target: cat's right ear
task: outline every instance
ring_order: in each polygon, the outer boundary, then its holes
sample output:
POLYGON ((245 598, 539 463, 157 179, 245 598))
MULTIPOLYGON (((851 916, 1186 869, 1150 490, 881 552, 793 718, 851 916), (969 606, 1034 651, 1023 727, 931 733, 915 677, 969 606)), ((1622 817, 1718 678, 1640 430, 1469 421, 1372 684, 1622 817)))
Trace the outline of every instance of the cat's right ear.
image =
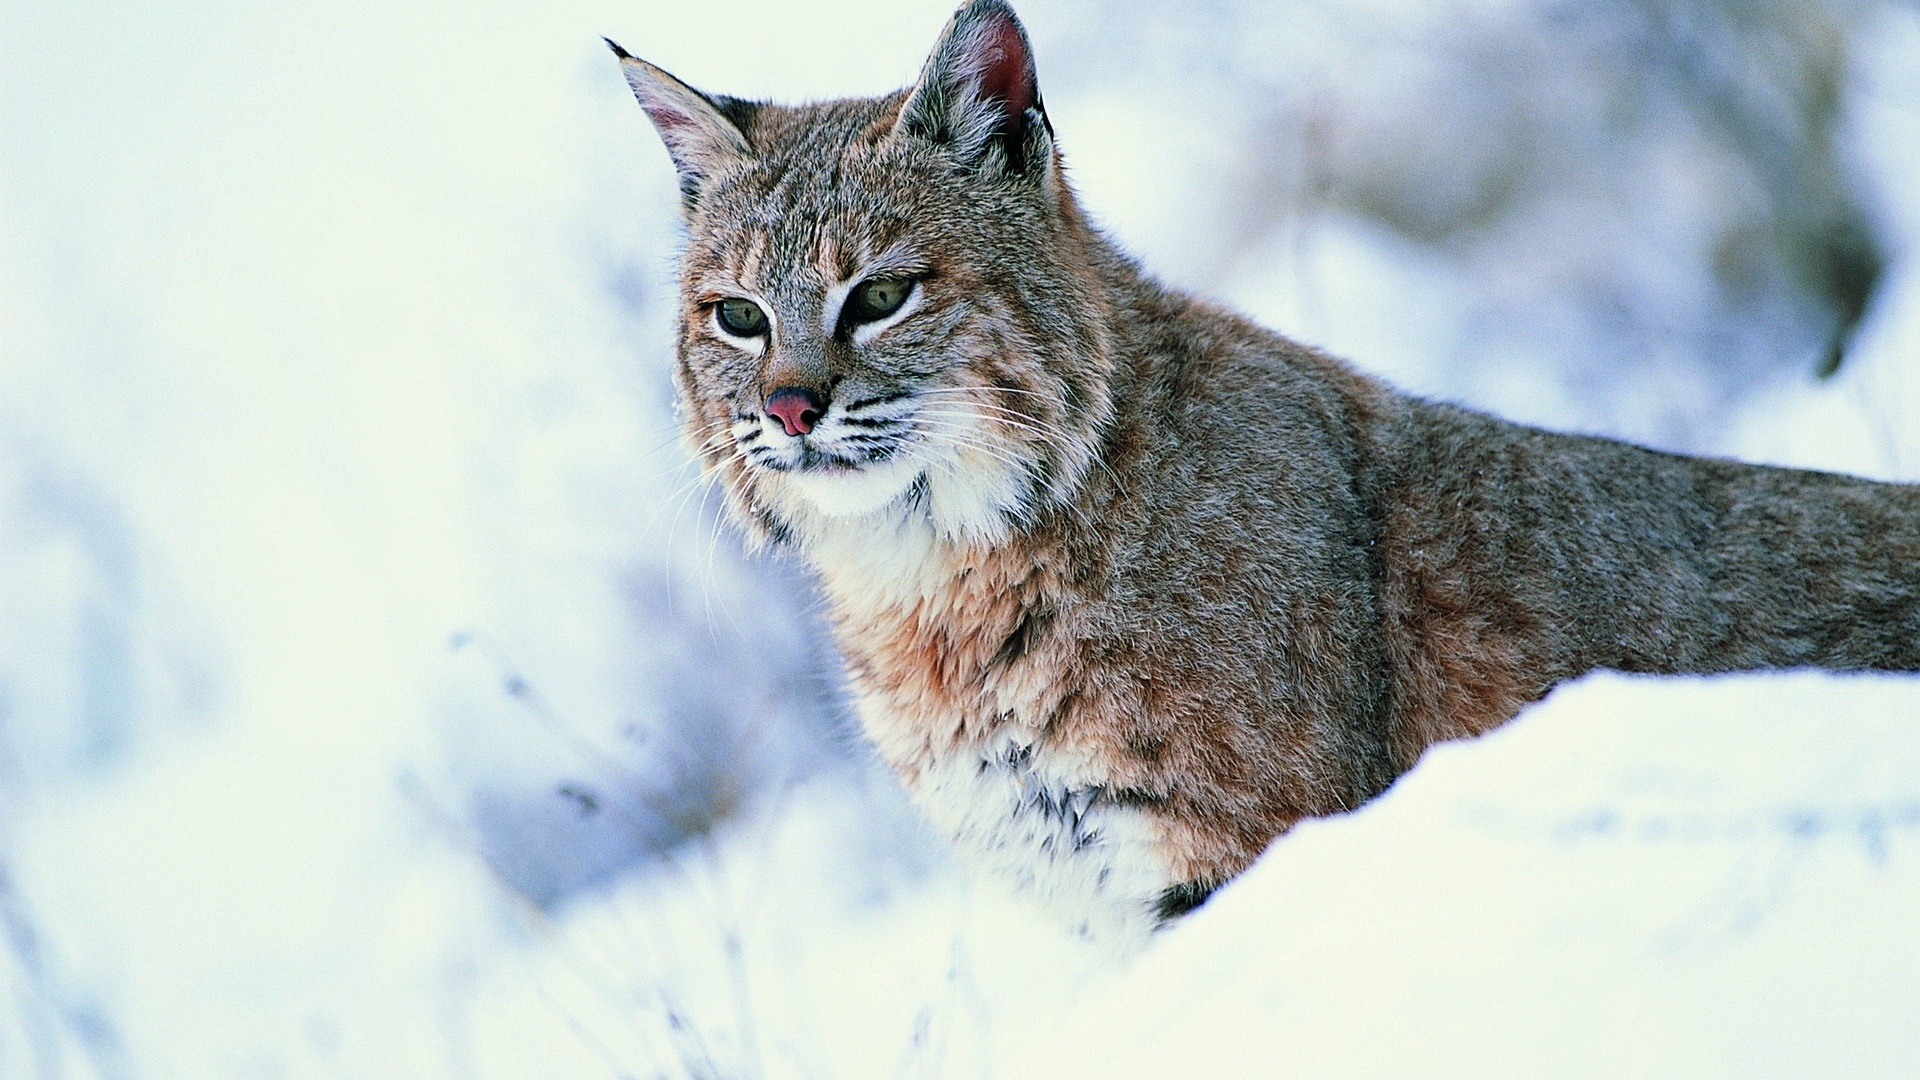
POLYGON ((625 79, 657 130, 679 174, 683 211, 690 214, 695 206, 701 189, 725 164, 751 155, 749 144, 728 109, 743 116, 753 108, 749 103, 709 97, 655 66, 633 56, 610 39, 604 39, 619 60, 625 79))

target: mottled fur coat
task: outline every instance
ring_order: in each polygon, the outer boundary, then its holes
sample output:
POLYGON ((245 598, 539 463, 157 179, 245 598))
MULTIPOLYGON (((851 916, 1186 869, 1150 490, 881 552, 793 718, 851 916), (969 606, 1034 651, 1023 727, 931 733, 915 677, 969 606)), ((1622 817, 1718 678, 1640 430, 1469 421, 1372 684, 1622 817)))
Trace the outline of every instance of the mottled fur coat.
POLYGON ((1200 902, 1300 818, 1351 810, 1383 790, 1434 742, 1485 732, 1564 681, 1595 668, 1674 673, 1803 666, 1920 670, 1920 488, 1672 455, 1607 440, 1550 433, 1407 396, 1226 310, 1160 286, 1088 224, 1064 178, 1023 29, 1003 2, 979 0, 956 14, 914 87, 882 98, 787 107, 705 95, 616 48, 627 78, 678 166, 687 227, 676 372, 687 438, 753 539, 794 549, 818 571, 867 734, 929 814, 985 863, 1030 885, 1087 930, 1127 943, 1200 902))

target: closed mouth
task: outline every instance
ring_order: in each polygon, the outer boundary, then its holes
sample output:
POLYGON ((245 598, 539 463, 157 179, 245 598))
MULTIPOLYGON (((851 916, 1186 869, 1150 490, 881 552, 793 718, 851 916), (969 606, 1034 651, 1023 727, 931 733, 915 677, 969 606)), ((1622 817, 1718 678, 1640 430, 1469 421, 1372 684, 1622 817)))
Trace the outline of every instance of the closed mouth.
POLYGON ((768 450, 758 453, 749 452, 750 459, 760 466, 776 472, 803 472, 823 474, 850 473, 894 457, 901 445, 899 440, 887 440, 885 444, 860 449, 857 453, 848 453, 836 448, 825 448, 815 445, 809 440, 803 440, 798 445, 797 452, 783 459, 781 454, 768 450))

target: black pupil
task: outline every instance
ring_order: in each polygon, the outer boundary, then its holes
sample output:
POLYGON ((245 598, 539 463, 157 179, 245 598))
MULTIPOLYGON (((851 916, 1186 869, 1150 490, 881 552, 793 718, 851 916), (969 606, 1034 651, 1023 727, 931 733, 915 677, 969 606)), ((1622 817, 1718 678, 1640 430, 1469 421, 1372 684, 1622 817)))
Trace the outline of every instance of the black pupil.
POLYGON ((877 279, 862 283, 854 291, 848 313, 855 322, 867 322, 886 317, 899 309, 909 293, 910 283, 907 279, 877 279))
POLYGON ((719 306, 719 320, 728 332, 741 336, 756 336, 765 329, 765 317, 760 308, 750 300, 723 300, 719 306))

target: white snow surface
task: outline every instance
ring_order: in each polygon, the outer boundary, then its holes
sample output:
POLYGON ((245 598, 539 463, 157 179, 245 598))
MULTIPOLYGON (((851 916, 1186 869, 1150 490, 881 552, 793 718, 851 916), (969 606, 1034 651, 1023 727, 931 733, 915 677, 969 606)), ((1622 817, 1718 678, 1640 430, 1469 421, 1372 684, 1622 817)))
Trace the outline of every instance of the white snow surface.
MULTIPOLYGON (((786 100, 881 92, 910 80, 950 7, 943 2, 264 5, 106 2, 0 5, 0 1077, 440 1077, 1915 1076, 1920 1060, 1920 678, 1790 674, 1668 681, 1598 675, 1566 687, 1488 738, 1439 748, 1385 796, 1350 816, 1306 824, 1141 957, 1123 965, 1056 932, 1043 913, 958 864, 838 723, 830 663, 795 571, 745 563, 702 505, 674 443, 665 379, 674 237, 672 171, 597 38, 603 33, 703 88, 786 100)), ((1150 264, 1422 392, 1481 401, 1451 365, 1472 336, 1456 264, 1351 220, 1329 216, 1274 256, 1219 262, 1232 129, 1176 89, 1155 101, 1116 97, 1053 43, 1090 40, 1067 4, 1025 4, 1053 122, 1093 213, 1150 264)), ((1835 380, 1760 384, 1693 442, 1744 458, 1920 481, 1920 185, 1920 14, 1892 8, 1860 39, 1846 147, 1872 185, 1895 259, 1855 354, 1835 380)), ((1370 79, 1366 49, 1337 49, 1345 19, 1439 19, 1395 7, 1301 4, 1288 55, 1318 53, 1317 78, 1370 79)), ((1541 421, 1595 427, 1592 411, 1547 377, 1491 393, 1541 421)), ((1211 102, 1226 117, 1259 114, 1262 103, 1211 102)), ((1509 4, 1454 5, 1492 21, 1509 4)))
POLYGON ((1920 748, 1911 734, 1920 699, 1911 679, 1790 675, 1670 682, 1601 675, 1562 689, 1519 721, 1472 744, 1440 747, 1389 793, 1351 817, 1303 824, 1117 981, 1078 1004, 1063 1030, 1005 1077, 1706 1077, 1911 1076, 1920 1064, 1920 1033, 1913 1022, 1920 964, 1913 914, 1920 898, 1920 748))

